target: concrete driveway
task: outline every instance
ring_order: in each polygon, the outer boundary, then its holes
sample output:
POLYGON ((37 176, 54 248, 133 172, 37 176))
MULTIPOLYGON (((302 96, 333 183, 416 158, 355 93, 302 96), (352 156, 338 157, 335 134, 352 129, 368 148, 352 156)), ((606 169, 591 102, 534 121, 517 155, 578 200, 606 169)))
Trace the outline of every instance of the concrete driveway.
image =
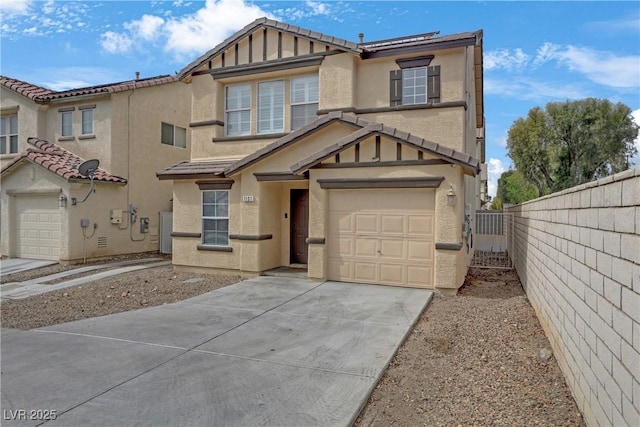
POLYGON ((242 426, 265 425, 292 426, 347 426, 352 423, 409 330, 432 297, 432 292, 425 290, 271 277, 258 277, 177 303, 79 321, 31 331, 2 329, 2 425, 93 426, 242 426))
POLYGON ((0 276, 3 276, 19 272, 26 271, 38 268, 55 264, 58 264, 58 261, 40 260, 29 259, 19 258, 8 258, 0 260, 0 276))

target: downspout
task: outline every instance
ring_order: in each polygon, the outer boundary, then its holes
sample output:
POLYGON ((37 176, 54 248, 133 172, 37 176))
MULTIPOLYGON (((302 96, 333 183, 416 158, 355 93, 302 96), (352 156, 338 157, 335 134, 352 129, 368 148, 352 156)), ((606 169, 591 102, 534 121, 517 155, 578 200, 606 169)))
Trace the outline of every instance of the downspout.
POLYGON ((144 241, 147 235, 143 235, 142 239, 134 239, 133 234, 133 225, 132 216, 134 213, 130 202, 131 172, 131 148, 130 127, 131 119, 130 100, 136 90, 136 84, 139 77, 139 72, 136 72, 136 77, 133 83, 133 89, 127 99, 127 181, 127 205, 128 219, 130 234, 130 240, 135 242, 144 241))

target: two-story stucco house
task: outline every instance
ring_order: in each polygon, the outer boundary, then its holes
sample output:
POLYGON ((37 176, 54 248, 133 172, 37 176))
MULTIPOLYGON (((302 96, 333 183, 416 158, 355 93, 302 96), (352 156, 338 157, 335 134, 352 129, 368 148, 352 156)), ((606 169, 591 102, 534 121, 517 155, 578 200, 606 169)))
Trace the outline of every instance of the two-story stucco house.
POLYGON ((155 174, 157 170, 189 157, 190 144, 187 131, 191 99, 189 88, 174 76, 163 76, 63 91, 53 91, 3 75, 0 79, 1 163, 0 178, 2 182, 0 234, 0 252, 2 256, 57 260, 67 262, 131 253, 157 251, 159 243, 159 212, 171 210, 172 187, 170 183, 157 181, 155 174), (97 158, 99 166, 93 177, 93 192, 90 179, 77 169, 84 161, 97 158))
POLYGON ((258 19, 184 68, 177 77, 191 89, 192 103, 190 128, 192 148, 191 159, 157 172, 159 180, 173 180, 174 213, 173 226, 173 265, 180 270, 216 269, 237 271, 249 275, 284 266, 306 268, 309 278, 445 289, 461 287, 472 254, 469 217, 480 204, 480 168, 484 150, 482 31, 442 36, 430 33, 377 41, 355 43, 264 18, 258 19))

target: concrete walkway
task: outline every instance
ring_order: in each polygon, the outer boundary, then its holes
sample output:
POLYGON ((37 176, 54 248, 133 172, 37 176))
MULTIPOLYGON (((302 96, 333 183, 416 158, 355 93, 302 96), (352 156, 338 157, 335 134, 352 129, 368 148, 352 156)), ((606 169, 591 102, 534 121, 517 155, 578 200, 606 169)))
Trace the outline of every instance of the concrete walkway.
POLYGON ((101 264, 73 269, 47 276, 36 278, 28 281, 4 283, 0 285, 0 299, 21 299, 36 295, 86 283, 130 272, 146 269, 170 265, 172 261, 163 261, 155 262, 159 258, 152 258, 148 259, 132 260, 101 264), (66 277, 97 270, 104 270, 108 268, 109 270, 65 281, 52 285, 47 285, 48 282, 66 277))
MULTIPOLYGON (((290 278, 258 277, 177 303, 73 322, 32 331, 2 330, 2 407, 6 415, 20 409, 54 410, 57 418, 45 424, 53 426, 249 426, 260 425, 295 426, 350 426, 406 335, 432 297, 432 292, 425 290, 331 282, 320 283, 290 278)), ((5 420, 2 426, 35 426, 43 422, 35 420, 5 420)))

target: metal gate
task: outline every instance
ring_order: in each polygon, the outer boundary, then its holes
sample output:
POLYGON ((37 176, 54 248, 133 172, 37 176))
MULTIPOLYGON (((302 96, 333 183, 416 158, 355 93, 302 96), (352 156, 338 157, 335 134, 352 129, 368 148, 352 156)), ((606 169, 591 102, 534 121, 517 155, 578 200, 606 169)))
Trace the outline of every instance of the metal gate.
POLYGON ((476 211, 475 224, 475 229, 473 235, 474 256, 472 262, 472 267, 481 268, 494 268, 513 269, 513 261, 511 257, 513 253, 513 229, 514 225, 513 214, 504 213, 503 211, 476 211))

